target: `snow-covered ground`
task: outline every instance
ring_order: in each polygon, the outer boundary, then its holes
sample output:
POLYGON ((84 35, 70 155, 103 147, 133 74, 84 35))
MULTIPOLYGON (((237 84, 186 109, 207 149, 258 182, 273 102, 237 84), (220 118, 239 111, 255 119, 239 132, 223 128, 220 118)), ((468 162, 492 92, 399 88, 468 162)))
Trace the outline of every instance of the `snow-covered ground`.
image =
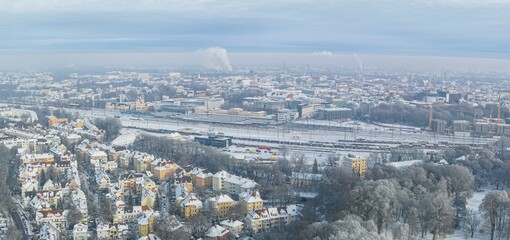
POLYGON ((479 211, 479 206, 482 202, 483 199, 487 193, 491 191, 491 188, 487 187, 478 192, 474 192, 472 197, 467 200, 466 207, 469 210, 479 211))
POLYGON ((170 134, 165 134, 148 132, 136 129, 127 128, 123 128, 120 133, 120 134, 117 138, 112 141, 112 145, 122 146, 126 146, 133 143, 135 141, 136 137, 140 135, 141 134, 147 134, 160 137, 170 137, 170 134))
MULTIPOLYGON (((482 202, 482 201, 486 194, 493 190, 491 186, 488 186, 483 188, 478 192, 474 192, 472 197, 467 200, 466 207, 468 210, 479 211, 479 207, 482 202)), ((465 232, 461 230, 456 230, 453 235, 451 235, 445 238, 446 239, 451 240, 472 239, 467 236, 465 232)), ((482 235, 479 232, 480 229, 483 228, 483 221, 482 223, 479 227, 478 231, 475 234, 473 239, 476 239, 485 240, 490 238, 488 234, 486 233, 482 235)))
POLYGON ((115 139, 112 141, 112 145, 125 146, 133 143, 138 135, 140 134, 140 130, 130 129, 123 128, 121 131, 121 135, 120 135, 115 139))

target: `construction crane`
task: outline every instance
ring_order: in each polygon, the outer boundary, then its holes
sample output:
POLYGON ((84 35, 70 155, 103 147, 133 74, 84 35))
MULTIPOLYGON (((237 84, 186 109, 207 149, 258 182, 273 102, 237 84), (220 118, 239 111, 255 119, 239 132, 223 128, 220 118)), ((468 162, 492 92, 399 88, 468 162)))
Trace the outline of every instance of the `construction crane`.
MULTIPOLYGON (((444 104, 440 103, 438 104, 430 104, 429 107, 429 129, 432 129, 433 109, 433 107, 440 106, 450 106, 450 104, 444 104)), ((476 110, 473 106, 472 108, 471 106, 472 112, 465 111, 459 110, 461 111, 457 110, 458 112, 471 113, 473 114, 473 127, 476 121, 476 110)))
POLYGON ((440 106, 446 106, 449 104, 430 104, 429 107, 429 116, 428 125, 429 129, 432 129, 432 125, 433 111, 433 107, 440 106))

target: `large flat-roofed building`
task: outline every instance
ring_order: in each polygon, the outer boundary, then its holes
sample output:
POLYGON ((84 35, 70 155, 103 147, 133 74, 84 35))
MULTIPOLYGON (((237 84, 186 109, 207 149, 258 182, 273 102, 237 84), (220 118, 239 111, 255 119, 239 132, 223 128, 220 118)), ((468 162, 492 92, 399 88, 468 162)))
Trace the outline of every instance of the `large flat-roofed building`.
POLYGON ((459 103, 462 98, 462 97, 461 93, 448 93, 446 96, 446 102, 451 104, 458 103, 459 103))
POLYGON ((432 131, 436 133, 442 134, 446 132, 446 125, 447 125, 446 121, 442 120, 440 120, 434 119, 432 122, 432 131))
POLYGON ((297 104, 297 105, 296 109, 298 113, 298 117, 302 119, 310 118, 314 117, 318 109, 322 108, 325 106, 321 104, 297 104))
POLYGON ((352 109, 346 108, 325 108, 323 109, 319 109, 318 111, 317 118, 323 120, 331 120, 344 119, 348 119, 352 117, 352 109))
POLYGON ((480 136, 485 136, 490 134, 490 124, 487 122, 476 122, 475 125, 475 135, 480 136))
POLYGON ((453 131, 456 132, 466 132, 468 129, 469 123, 470 125, 469 121, 463 120, 457 120, 453 121, 453 131))
POLYGON ((219 136, 198 136, 194 138, 194 141, 198 142, 203 145, 216 147, 221 148, 225 148, 230 146, 231 144, 232 146, 232 139, 231 137, 219 136))

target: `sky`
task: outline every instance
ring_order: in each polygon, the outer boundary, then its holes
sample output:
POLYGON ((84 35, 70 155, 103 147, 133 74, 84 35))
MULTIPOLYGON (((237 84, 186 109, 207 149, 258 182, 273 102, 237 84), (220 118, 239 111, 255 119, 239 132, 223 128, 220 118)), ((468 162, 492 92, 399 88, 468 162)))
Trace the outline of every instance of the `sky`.
POLYGON ((93 63, 106 56, 110 61, 128 64, 141 63, 136 57, 155 64, 164 58, 169 65, 173 63, 167 58, 182 58, 187 65, 196 62, 210 49, 220 49, 228 51, 228 55, 252 57, 261 61, 260 55, 265 54, 268 60, 274 59, 275 54, 292 62, 294 56, 306 54, 327 61, 341 55, 436 56, 454 59, 461 58, 510 59, 510 0, 254 0, 15 0, 0 0, 0 65, 64 63, 73 64, 86 62, 93 63), (168 56, 160 56, 163 52, 168 56))

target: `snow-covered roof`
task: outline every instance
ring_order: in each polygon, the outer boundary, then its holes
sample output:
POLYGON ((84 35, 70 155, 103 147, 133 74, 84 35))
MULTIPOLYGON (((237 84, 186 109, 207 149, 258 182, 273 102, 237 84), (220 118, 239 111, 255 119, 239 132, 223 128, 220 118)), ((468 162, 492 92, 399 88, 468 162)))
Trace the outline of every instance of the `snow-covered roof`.
POLYGON ((260 196, 260 194, 258 190, 249 190, 246 192, 242 192, 244 193, 239 194, 240 199, 243 199, 244 202, 249 203, 257 202, 261 202, 263 201, 260 196))
POLYGON ((224 236, 229 233, 229 230, 219 225, 215 225, 207 230, 206 235, 207 237, 211 238, 215 238, 224 236))
POLYGON ((217 203, 227 203, 234 202, 234 201, 229 195, 223 194, 221 194, 215 197, 216 204, 217 203))
POLYGON ((387 165, 392 166, 398 168, 403 168, 408 167, 412 165, 421 163, 424 161, 420 160, 408 160, 410 161, 393 162, 387 163, 387 165))
POLYGON ((232 229, 233 228, 237 228, 244 225, 243 222, 236 220, 235 221, 231 220, 224 220, 220 222, 220 225, 224 226, 224 227, 232 229))
POLYGON ((73 233, 83 233, 88 231, 88 226, 84 224, 80 223, 77 223, 73 228, 73 233))
POLYGON ((183 199, 181 203, 181 207, 188 206, 194 206, 198 208, 202 208, 203 204, 195 195, 191 194, 189 194, 183 199))

